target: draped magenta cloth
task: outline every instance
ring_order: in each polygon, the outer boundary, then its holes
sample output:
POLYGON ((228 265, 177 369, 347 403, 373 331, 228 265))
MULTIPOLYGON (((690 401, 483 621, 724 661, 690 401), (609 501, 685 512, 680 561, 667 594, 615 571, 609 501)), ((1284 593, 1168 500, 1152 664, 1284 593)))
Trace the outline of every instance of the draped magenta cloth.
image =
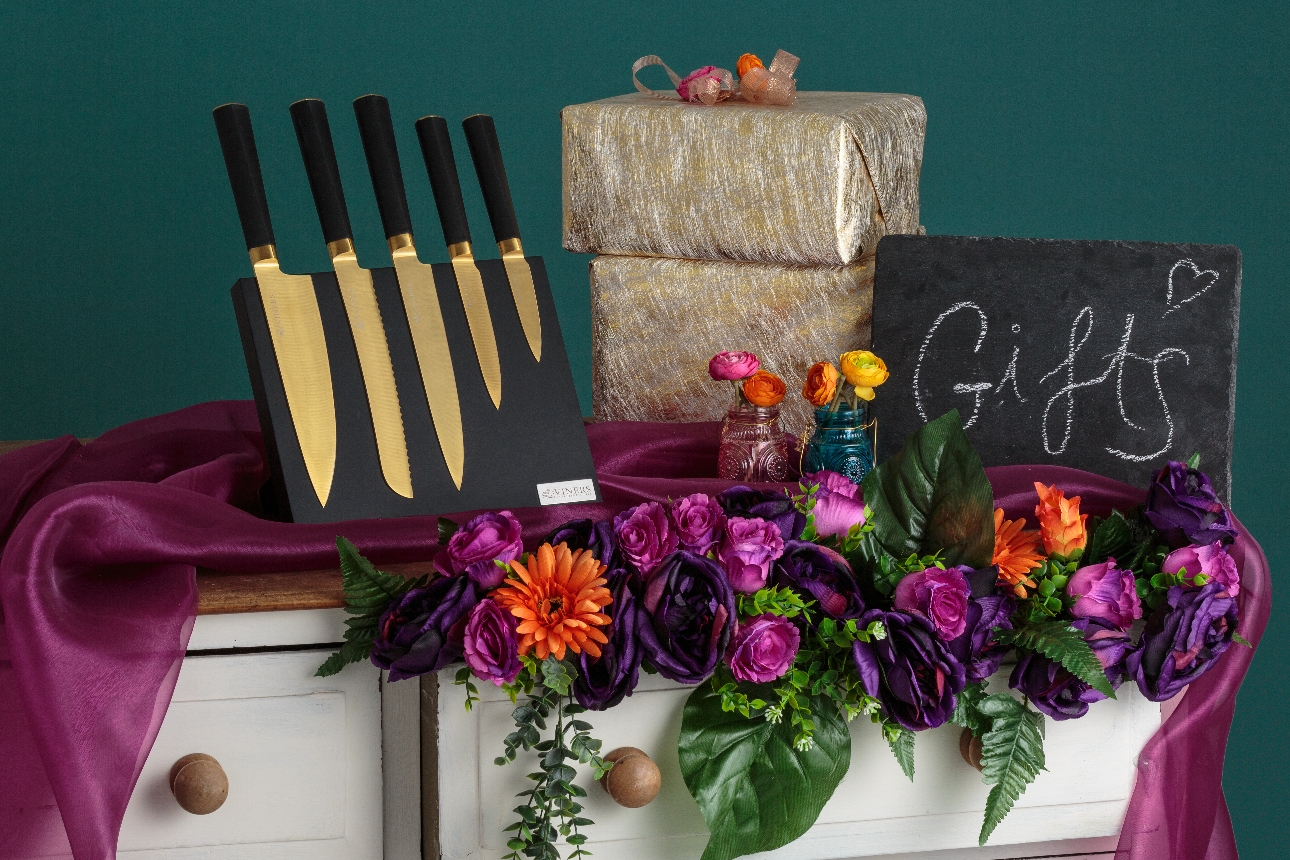
MULTIPOLYGON (((78 860, 113 859, 122 816, 170 701, 197 607, 195 566, 242 572, 316 569, 336 565, 335 536, 342 533, 378 564, 427 559, 438 549, 432 517, 307 526, 269 522, 254 515, 266 476, 261 435, 251 402, 209 403, 124 426, 83 447, 69 436, 0 457, 0 625, 0 859, 72 855, 78 860)), ((1223 757, 1239 684, 1254 653, 1233 646, 1217 667, 1191 686, 1181 703, 1143 751, 1117 858, 1236 860, 1236 848, 1221 788, 1223 757)), ((561 522, 580 517, 605 518, 643 500, 666 500, 699 491, 717 493, 731 484, 715 479, 717 425, 609 423, 587 427, 604 503, 517 510, 530 547, 561 522)), ((1140 503, 1145 491, 1078 471, 1053 467, 1007 467, 987 470, 998 501, 1010 517, 1034 515, 1034 480, 1057 484, 1084 499, 1082 511, 1095 514, 1140 503)), ((1269 619, 1270 589, 1266 560, 1255 541, 1243 530, 1233 552, 1242 568, 1241 633, 1256 645, 1269 619)))

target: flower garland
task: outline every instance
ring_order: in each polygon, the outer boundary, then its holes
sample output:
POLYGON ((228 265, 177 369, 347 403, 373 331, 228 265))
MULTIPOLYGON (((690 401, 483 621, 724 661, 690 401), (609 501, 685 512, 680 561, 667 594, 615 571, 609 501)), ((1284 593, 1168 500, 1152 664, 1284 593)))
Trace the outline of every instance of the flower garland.
MULTIPOLYGON (((911 435, 902 451, 872 471, 861 488, 834 472, 807 476, 793 495, 735 487, 715 497, 699 493, 666 503, 646 502, 605 521, 575 520, 556 530, 534 553, 523 554, 518 520, 509 512, 485 513, 460 528, 443 519, 436 577, 412 581, 378 572, 344 539, 338 541, 351 617, 344 647, 318 670, 321 675, 368 657, 395 681, 465 662, 455 679, 467 690, 467 708, 478 698, 474 680, 492 682, 519 702, 499 765, 533 749, 541 758, 510 831, 511 856, 558 860, 561 839, 580 858, 586 838, 573 760, 590 766, 598 780, 610 769, 580 712, 614 707, 633 694, 641 669, 696 687, 686 705, 678 748, 682 773, 710 828, 705 860, 721 860, 785 845, 809 829, 850 765, 849 721, 864 715, 877 725, 911 780, 915 733, 951 722, 965 730, 964 747, 991 787, 980 837, 981 845, 1044 766, 1043 721, 1075 719, 1130 679, 1151 701, 1164 701, 1211 669, 1237 636, 1239 572, 1227 548, 1237 536, 1233 520, 1196 462, 1168 462, 1154 477, 1144 507, 1092 519, 1060 487, 1037 484, 1036 530, 996 508, 981 464, 953 411, 911 435), (776 798, 750 821, 731 806, 745 789, 760 795, 773 787, 776 798), (1016 659, 1003 691, 986 686, 1010 654, 1016 659)), ((713 372, 747 379, 757 370, 736 354, 725 354, 730 366, 713 372)), ((886 368, 856 363, 857 389, 878 384, 886 368)))

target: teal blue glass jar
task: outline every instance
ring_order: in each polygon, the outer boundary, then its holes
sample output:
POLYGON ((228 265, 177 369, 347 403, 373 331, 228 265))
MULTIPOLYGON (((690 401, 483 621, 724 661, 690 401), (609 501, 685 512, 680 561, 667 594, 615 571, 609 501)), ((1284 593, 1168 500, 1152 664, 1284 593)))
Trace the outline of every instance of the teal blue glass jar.
POLYGON ((843 474, 859 485, 874 465, 874 453, 866 407, 862 405, 855 409, 840 408, 831 412, 827 406, 815 409, 815 424, 805 448, 802 463, 802 472, 807 473, 828 470, 843 474))

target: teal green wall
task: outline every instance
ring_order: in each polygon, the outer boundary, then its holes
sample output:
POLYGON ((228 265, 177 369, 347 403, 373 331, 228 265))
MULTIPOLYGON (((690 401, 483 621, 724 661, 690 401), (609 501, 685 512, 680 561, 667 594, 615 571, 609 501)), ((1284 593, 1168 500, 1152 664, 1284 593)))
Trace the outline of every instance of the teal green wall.
MULTIPOLYGON (((801 56, 802 89, 893 91, 920 94, 930 114, 921 192, 923 220, 932 233, 1233 243, 1245 253, 1234 489, 1235 510, 1263 542, 1277 575, 1290 545, 1283 528, 1290 416, 1286 393, 1290 188, 1287 176, 1290 3, 1082 3, 1076 12, 1041 3, 755 3, 708 6, 692 2, 583 3, 293 2, 11 2, 0 33, 0 439, 96 434, 124 421, 206 400, 250 396, 227 288, 249 270, 210 115, 212 106, 237 99, 252 107, 280 251, 289 271, 322 270, 327 261, 287 111, 290 101, 312 95, 328 102, 361 257, 368 266, 389 264, 349 102, 368 91, 388 95, 398 125, 413 218, 425 248, 438 248, 438 226, 413 137, 412 120, 431 111, 451 118, 460 159, 466 155, 456 120, 475 111, 496 116, 527 248, 546 257, 585 409, 590 392, 586 259, 560 249, 559 108, 627 91, 632 60, 656 52, 682 73, 709 61, 729 67, 743 50, 769 57, 780 46, 801 56)), ((1244 858, 1281 858, 1285 852, 1281 823, 1290 813, 1285 692, 1273 665, 1290 655, 1287 627, 1277 613, 1240 697, 1225 780, 1244 858)), ((477 187, 466 181, 467 204, 480 241, 489 236, 477 187)))

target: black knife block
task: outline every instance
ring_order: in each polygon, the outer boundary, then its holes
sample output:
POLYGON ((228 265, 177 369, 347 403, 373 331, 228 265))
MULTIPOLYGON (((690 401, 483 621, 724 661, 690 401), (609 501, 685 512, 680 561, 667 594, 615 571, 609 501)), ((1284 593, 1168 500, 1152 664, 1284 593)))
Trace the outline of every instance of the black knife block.
POLYGON ((332 272, 312 274, 327 344, 337 416, 337 453, 333 483, 326 507, 320 505, 307 472, 290 414, 256 279, 240 279, 231 290, 271 469, 272 503, 279 518, 297 522, 325 522, 539 506, 537 485, 590 478, 599 500, 599 489, 574 384, 542 258, 529 256, 541 319, 543 344, 541 363, 532 358, 500 259, 478 261, 498 347, 502 376, 502 405, 495 409, 482 377, 451 263, 432 266, 458 389, 465 446, 464 472, 460 491, 452 482, 433 426, 394 268, 372 269, 373 284, 386 333, 402 412, 414 497, 405 498, 392 491, 383 478, 363 377, 336 276, 332 272))

